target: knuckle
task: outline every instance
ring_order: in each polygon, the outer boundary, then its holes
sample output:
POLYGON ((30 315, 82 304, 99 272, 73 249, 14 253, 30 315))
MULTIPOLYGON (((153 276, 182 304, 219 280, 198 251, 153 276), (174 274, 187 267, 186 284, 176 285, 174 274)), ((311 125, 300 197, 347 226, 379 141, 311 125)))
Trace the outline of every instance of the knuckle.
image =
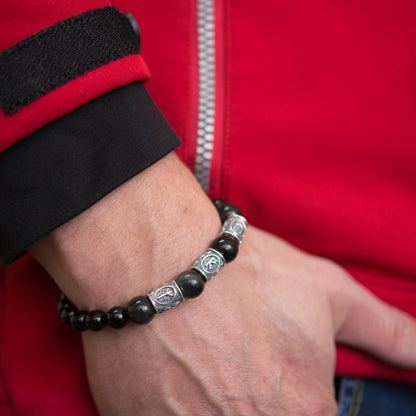
POLYGON ((386 320, 387 329, 387 333, 391 334, 389 338, 391 345, 391 350, 399 354, 407 353, 410 345, 414 346, 415 338, 415 327, 414 323, 410 321, 404 313, 395 308, 391 308, 391 312, 392 311, 388 320, 386 320))
POLYGON ((314 265, 314 274, 322 283, 326 288, 331 289, 336 292, 341 286, 343 290, 350 289, 350 284, 352 280, 350 275, 339 265, 331 259, 323 258, 318 258, 314 265))
POLYGON ((327 275, 334 276, 344 277, 348 276, 347 272, 337 263, 331 259, 323 258, 325 259, 321 259, 322 265, 323 270, 325 271, 327 275))

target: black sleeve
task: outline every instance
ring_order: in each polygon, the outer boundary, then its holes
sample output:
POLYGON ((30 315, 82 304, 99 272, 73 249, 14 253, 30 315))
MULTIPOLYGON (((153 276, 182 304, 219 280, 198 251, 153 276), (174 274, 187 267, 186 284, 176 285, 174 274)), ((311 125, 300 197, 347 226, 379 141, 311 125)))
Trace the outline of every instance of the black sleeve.
POLYGON ((180 141, 152 100, 141 83, 133 83, 103 95, 37 131, 0 154, 0 259, 5 266, 21 256, 28 246, 86 209, 124 182, 160 159, 179 145, 180 141))

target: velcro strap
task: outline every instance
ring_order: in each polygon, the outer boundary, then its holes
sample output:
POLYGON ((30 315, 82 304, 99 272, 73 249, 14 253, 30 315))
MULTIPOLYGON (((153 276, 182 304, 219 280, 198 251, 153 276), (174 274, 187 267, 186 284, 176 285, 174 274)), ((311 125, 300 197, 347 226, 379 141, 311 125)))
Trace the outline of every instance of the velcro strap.
POLYGON ((127 18, 113 7, 105 7, 92 10, 67 19, 49 27, 29 37, 0 53, 0 106, 6 115, 10 115, 42 96, 62 85, 96 68, 122 57, 140 52, 140 40, 133 30, 127 18))

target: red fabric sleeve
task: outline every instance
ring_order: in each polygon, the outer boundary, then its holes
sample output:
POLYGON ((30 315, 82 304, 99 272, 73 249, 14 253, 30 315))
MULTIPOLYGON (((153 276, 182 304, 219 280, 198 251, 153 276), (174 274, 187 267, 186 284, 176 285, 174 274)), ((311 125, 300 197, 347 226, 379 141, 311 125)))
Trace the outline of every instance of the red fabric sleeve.
MULTIPOLYGON (((4 150, 19 140, 45 125, 108 91, 135 81, 142 81, 148 79, 149 71, 140 54, 132 54, 116 60, 92 70, 44 95, 8 117, 0 108, 0 151, 4 150)), ((70 2, 62 1, 52 4, 47 0, 6 0, 2 3, 0 17, 0 51, 3 51, 26 38, 48 27, 61 21, 93 9, 109 6, 109 2, 104 0, 74 0, 70 2)))

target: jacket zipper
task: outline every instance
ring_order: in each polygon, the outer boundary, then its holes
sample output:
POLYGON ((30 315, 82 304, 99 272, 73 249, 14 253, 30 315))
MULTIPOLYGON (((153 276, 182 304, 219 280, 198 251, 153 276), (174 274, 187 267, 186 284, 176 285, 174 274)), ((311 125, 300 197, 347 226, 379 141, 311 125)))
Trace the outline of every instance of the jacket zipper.
POLYGON ((212 163, 214 146, 215 128, 216 79, 215 38, 215 27, 214 0, 197 0, 197 20, 198 62, 198 118, 196 148, 194 171, 195 176, 203 189, 207 192, 210 190, 210 184, 212 163))

